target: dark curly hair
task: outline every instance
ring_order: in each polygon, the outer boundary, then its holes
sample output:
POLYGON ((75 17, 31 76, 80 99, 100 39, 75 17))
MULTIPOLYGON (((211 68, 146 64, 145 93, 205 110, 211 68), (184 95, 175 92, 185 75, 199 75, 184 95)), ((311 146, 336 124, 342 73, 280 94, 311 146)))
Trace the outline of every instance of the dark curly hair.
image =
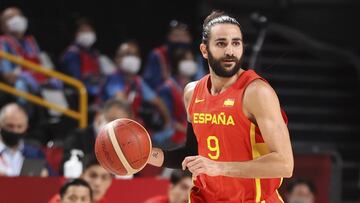
POLYGON ((207 45, 210 37, 212 27, 217 24, 230 24, 237 25, 239 28, 241 33, 241 27, 238 21, 233 17, 232 17, 223 11, 213 11, 211 14, 206 17, 203 23, 202 42, 207 45))

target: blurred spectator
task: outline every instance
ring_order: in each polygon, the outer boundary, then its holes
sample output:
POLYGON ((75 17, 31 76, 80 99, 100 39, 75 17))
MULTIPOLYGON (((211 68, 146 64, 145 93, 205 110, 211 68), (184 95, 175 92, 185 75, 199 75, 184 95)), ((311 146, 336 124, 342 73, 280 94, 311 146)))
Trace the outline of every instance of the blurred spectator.
POLYGON ((189 200, 189 194, 190 190, 192 187, 192 176, 190 172, 188 171, 178 170, 174 170, 171 175, 170 180, 170 187, 167 196, 159 196, 149 199, 144 203, 187 203, 189 200))
POLYGON ((75 40, 67 49, 61 60, 62 71, 67 74, 82 81, 85 85, 87 89, 89 96, 89 103, 91 104, 96 101, 96 99, 100 91, 100 87, 104 79, 104 75, 102 74, 100 65, 99 60, 99 52, 93 46, 97 39, 94 27, 85 19, 81 19, 76 22, 76 27, 75 40))
MULTIPOLYGON (((3 34, 0 38, 0 49, 13 55, 18 56, 38 64, 49 66, 49 62, 52 67, 52 63, 46 54, 40 52, 40 49, 34 37, 30 35, 25 35, 28 25, 28 21, 19 8, 11 7, 4 10, 1 15, 1 26, 3 34)), ((22 69, 22 67, 7 60, 3 59, 0 62, 0 69, 2 80, 14 86, 18 89, 23 91, 37 93, 39 90, 39 85, 44 83, 46 81, 46 77, 39 73, 34 72, 28 69, 22 69)), ((23 102, 25 100, 19 100, 23 102)))
POLYGON ((172 65, 173 56, 174 52, 179 49, 189 49, 191 46, 192 38, 187 25, 183 23, 173 20, 170 24, 168 33, 167 38, 167 42, 163 45, 152 50, 148 58, 147 64, 146 64, 143 75, 144 79, 149 85, 153 90, 157 90, 158 87, 163 84, 164 81, 170 76, 172 72, 172 68, 173 64, 172 65))
POLYGON ((313 183, 307 180, 301 179, 295 179, 294 181, 290 182, 288 186, 287 187, 287 195, 286 193, 287 201, 289 203, 314 203, 315 201, 315 195, 316 191, 315 187, 313 183))
MULTIPOLYGON (((90 186, 92 190, 93 196, 93 201, 96 203, 107 203, 108 201, 106 200, 105 195, 107 191, 111 185, 113 177, 113 175, 106 170, 100 165, 95 156, 95 154, 90 154, 86 155, 83 161, 83 172, 81 176, 81 178, 87 182, 90 186)), ((47 203, 58 203, 60 199, 60 195, 56 195, 47 203)))
MULTIPOLYGON (((172 125, 176 132, 172 135, 171 140, 165 141, 160 139, 159 141, 164 142, 170 147, 174 144, 182 144, 185 140, 187 117, 183 101, 183 89, 187 83, 191 82, 198 69, 193 53, 188 49, 182 49, 177 51, 174 55, 174 68, 175 68, 173 77, 169 77, 165 82, 159 89, 159 95, 166 105, 169 110, 171 117, 172 121, 172 125)), ((159 138, 154 137, 155 141, 159 138)))
POLYGON ((91 154, 86 157, 85 158, 83 163, 84 171, 81 177, 88 182, 91 187, 93 191, 93 198, 96 203, 104 203, 108 202, 105 197, 105 195, 107 191, 111 185, 113 177, 113 175, 102 167, 97 160, 94 154, 91 154))
MULTIPOLYGON (((1 136, 0 143, 0 174, 7 176, 19 176, 25 159, 45 159, 44 155, 40 149, 34 147, 24 143, 24 139, 28 125, 28 118, 26 112, 18 105, 14 103, 11 103, 4 106, 0 111, 0 132, 1 136)), ((41 174, 42 177, 48 176, 49 172, 49 168, 44 168, 41 174)))
POLYGON ((95 117, 93 124, 88 127, 84 129, 79 129, 69 134, 65 141, 64 146, 64 158, 63 163, 70 158, 70 153, 72 149, 77 149, 81 150, 85 154, 90 154, 94 152, 95 139, 101 128, 107 123, 120 118, 132 118, 129 106, 126 102, 119 100, 112 99, 114 100, 108 100, 105 104, 102 110, 100 110, 95 117))
POLYGON ((66 183, 61 187, 60 191, 61 203, 91 203, 93 199, 92 191, 88 183, 85 181, 81 179, 75 179, 66 183))
POLYGON ((103 90, 103 99, 113 98, 124 99, 130 103, 134 114, 134 118, 144 125, 149 129, 160 129, 164 126, 169 123, 169 116, 167 108, 161 99, 149 87, 137 73, 140 69, 141 64, 140 51, 138 44, 132 41, 121 43, 116 53, 115 59, 118 69, 116 73, 108 77, 103 90))

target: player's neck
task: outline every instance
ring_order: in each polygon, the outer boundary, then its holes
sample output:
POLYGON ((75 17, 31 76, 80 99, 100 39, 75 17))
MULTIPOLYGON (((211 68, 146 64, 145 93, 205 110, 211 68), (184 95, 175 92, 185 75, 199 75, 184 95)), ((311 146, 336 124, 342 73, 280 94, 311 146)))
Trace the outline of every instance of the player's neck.
POLYGON ((211 82, 210 91, 211 95, 217 95, 222 93, 223 92, 233 84, 237 81, 238 77, 245 71, 242 69, 241 69, 233 76, 228 78, 224 77, 221 77, 215 74, 214 72, 210 71, 210 78, 211 82))

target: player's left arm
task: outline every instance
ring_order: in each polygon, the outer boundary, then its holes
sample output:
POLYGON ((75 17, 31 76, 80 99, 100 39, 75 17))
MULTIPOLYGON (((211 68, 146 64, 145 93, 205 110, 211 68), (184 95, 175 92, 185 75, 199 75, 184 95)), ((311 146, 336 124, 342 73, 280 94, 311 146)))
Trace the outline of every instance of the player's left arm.
POLYGON ((267 178, 290 177, 292 176, 293 166, 293 156, 288 129, 282 117, 279 101, 275 92, 268 84, 260 80, 256 80, 249 85, 245 92, 243 100, 243 109, 245 114, 259 126, 263 138, 269 149, 270 153, 249 161, 235 162, 220 162, 199 156, 195 156, 187 157, 183 163, 183 168, 187 167, 193 173, 195 177, 199 174, 202 173, 212 176, 216 176, 220 175, 232 177, 249 178, 267 178))

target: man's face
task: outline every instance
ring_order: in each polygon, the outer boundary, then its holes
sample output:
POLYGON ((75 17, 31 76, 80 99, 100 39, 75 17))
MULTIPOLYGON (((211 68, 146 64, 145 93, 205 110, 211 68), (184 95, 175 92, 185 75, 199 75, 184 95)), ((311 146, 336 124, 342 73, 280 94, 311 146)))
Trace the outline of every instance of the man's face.
POLYGON ((18 111, 10 111, 12 112, 7 112, 3 119, 3 120, 0 127, 10 132, 22 134, 23 132, 24 134, 27 129, 27 125, 28 127, 26 115, 23 114, 25 113, 18 111))
POLYGON ((101 200, 103 198, 111 184, 112 180, 112 175, 99 165, 94 165, 90 167, 83 173, 82 178, 89 183, 93 191, 93 196, 95 201, 101 200))
POLYGON ((208 41, 208 45, 201 44, 200 48, 203 55, 208 61, 210 67, 210 71, 213 72, 220 77, 230 77, 236 74, 240 70, 243 53, 243 49, 242 36, 241 32, 238 26, 231 24, 218 24, 211 27, 210 37, 208 41))
POLYGON ((18 8, 12 7, 13 8, 9 8, 4 11, 2 15, 2 26, 4 26, 5 30, 5 32, 10 33, 14 33, 14 31, 11 31, 8 26, 8 24, 7 24, 9 20, 17 16, 24 17, 22 13, 18 8))
POLYGON ((125 109, 120 108, 116 107, 113 107, 111 108, 105 112, 104 113, 105 120, 108 122, 110 122, 117 119, 122 118, 129 118, 130 115, 129 115, 125 109))
POLYGON ((61 203, 91 203, 91 194, 89 188, 88 188, 84 186, 74 185, 67 188, 66 192, 61 200, 61 203))
POLYGON ((18 16, 23 16, 22 12, 19 9, 15 8, 8 8, 10 9, 6 9, 3 14, 3 20, 5 20, 5 21, 13 17, 18 16))
POLYGON ((86 24, 82 24, 81 27, 80 25, 77 31, 77 34, 85 32, 95 32, 92 26, 86 24))
POLYGON ((190 177, 185 177, 187 178, 184 178, 175 185, 172 185, 170 188, 169 193, 169 197, 170 203, 187 203, 189 198, 189 193, 192 186, 192 181, 190 177))
POLYGON ((126 56, 135 56, 140 57, 140 51, 138 47, 135 44, 131 43, 123 43, 118 49, 116 53, 115 60, 116 63, 119 64, 120 64, 122 58, 126 56))
POLYGON ((287 197, 289 203, 313 203, 315 202, 314 197, 314 195, 306 184, 299 184, 295 186, 292 191, 287 197))

